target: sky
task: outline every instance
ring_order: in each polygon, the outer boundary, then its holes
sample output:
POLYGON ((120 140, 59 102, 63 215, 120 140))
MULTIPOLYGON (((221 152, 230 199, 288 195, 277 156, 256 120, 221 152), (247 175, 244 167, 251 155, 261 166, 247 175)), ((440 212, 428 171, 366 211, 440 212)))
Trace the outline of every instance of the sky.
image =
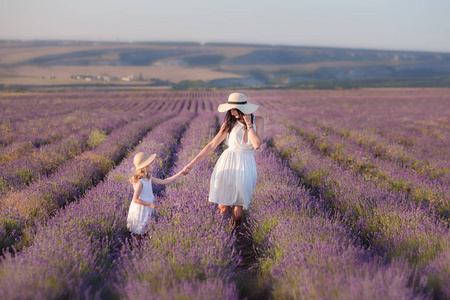
POLYGON ((218 42, 324 47, 443 52, 450 52, 450 0, 236 0, 62 0, 0 0, 0 40, 74 40, 131 42, 144 41, 218 42))

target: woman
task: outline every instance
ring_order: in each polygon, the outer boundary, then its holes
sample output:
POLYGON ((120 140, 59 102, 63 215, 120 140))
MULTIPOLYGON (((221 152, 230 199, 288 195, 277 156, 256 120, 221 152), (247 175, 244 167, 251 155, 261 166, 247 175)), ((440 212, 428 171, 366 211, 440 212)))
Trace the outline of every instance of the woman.
POLYGON ((227 112, 224 121, 218 133, 183 170, 183 174, 188 174, 196 163, 212 153, 222 141, 226 139, 228 147, 220 156, 214 168, 210 183, 209 201, 218 204, 218 212, 224 216, 228 215, 232 206, 232 220, 236 228, 240 226, 244 212, 250 205, 251 199, 256 183, 257 175, 255 159, 253 154, 255 149, 259 149, 263 141, 264 135, 264 118, 252 115, 259 106, 254 104, 248 103, 245 95, 241 93, 233 93, 229 95, 228 102, 219 105, 218 112, 227 112))

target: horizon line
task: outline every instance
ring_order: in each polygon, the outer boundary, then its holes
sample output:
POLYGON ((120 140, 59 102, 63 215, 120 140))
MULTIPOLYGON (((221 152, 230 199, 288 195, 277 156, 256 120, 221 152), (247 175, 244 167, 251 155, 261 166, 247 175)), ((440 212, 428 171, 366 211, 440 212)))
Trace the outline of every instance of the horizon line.
POLYGON ((214 41, 207 42, 189 41, 178 41, 170 40, 172 41, 154 40, 127 40, 123 39, 111 40, 76 39, 14 39, 0 38, 0 42, 58 42, 101 43, 131 44, 161 44, 159 45, 168 44, 179 44, 205 46, 225 46, 258 47, 302 48, 313 49, 340 49, 344 50, 367 51, 403 52, 420 53, 450 54, 450 51, 424 50, 413 50, 391 49, 369 48, 334 46, 321 46, 282 44, 272 44, 254 43, 214 41))

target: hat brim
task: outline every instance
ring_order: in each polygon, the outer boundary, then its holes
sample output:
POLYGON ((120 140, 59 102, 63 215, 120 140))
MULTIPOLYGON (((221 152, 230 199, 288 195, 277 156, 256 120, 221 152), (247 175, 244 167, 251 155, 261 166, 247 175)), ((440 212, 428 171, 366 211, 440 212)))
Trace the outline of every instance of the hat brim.
POLYGON ((234 108, 239 109, 242 113, 246 114, 250 114, 254 112, 258 109, 259 105, 251 104, 252 103, 241 104, 237 104, 223 103, 218 106, 218 111, 222 113, 234 108))
POLYGON ((137 165, 136 170, 142 169, 143 168, 147 166, 153 162, 156 157, 156 154, 153 154, 143 162, 138 166, 137 165))

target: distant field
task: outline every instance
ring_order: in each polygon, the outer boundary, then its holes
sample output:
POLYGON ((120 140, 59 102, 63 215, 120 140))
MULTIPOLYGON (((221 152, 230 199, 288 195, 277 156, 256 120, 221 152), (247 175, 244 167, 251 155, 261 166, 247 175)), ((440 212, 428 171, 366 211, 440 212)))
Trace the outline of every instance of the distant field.
MULTIPOLYGON (((124 66, 96 65, 90 66, 59 66, 45 65, 29 62, 42 57, 65 55, 69 55, 80 51, 93 50, 112 49, 111 45, 68 46, 36 47, 19 44, 11 48, 0 47, 0 80, 0 84, 11 85, 40 85, 79 84, 81 81, 72 79, 71 76, 78 75, 84 75, 97 76, 103 74, 107 74, 112 76, 121 77, 129 75, 142 76, 148 79, 152 78, 156 78, 176 83, 183 80, 207 80, 242 76, 223 71, 215 71, 205 67, 193 67, 172 65, 124 66)), ((167 49, 167 47, 159 46, 150 46, 122 45, 121 43, 120 48, 124 48, 154 50, 167 49)), ((108 59, 114 59, 118 54, 107 54, 108 59)), ((242 53, 242 51, 229 49, 230 53, 242 53)))
MULTIPOLYGON (((20 84, 24 85, 31 84, 51 85, 60 84, 80 84, 79 80, 73 79, 70 77, 78 74, 95 76, 105 74, 120 77, 131 75, 139 76, 141 73, 144 78, 157 78, 163 80, 167 80, 176 83, 183 80, 208 80, 232 77, 236 77, 236 75, 230 72, 220 72, 201 67, 192 68, 179 66, 159 66, 133 67, 125 66, 121 67, 107 66, 75 66, 71 67, 65 66, 51 66, 47 67, 33 66, 22 66, 9 70, 5 70, 1 79, 1 84, 20 84), (50 77, 56 77, 52 80, 50 77)), ((120 82, 118 83, 127 84, 126 82, 120 82)), ((147 84, 146 81, 141 84, 147 84)))
POLYGON ((392 86, 445 87, 450 86, 450 53, 438 53, 319 48, 253 45, 176 43, 105 43, 83 42, 0 42, 0 89, 12 89, 48 86, 53 87, 72 85, 96 86, 101 85, 113 88, 124 85, 135 86, 153 86, 170 87, 175 89, 245 88, 342 88, 392 86), (128 81, 121 79, 125 77, 133 78, 128 81))

